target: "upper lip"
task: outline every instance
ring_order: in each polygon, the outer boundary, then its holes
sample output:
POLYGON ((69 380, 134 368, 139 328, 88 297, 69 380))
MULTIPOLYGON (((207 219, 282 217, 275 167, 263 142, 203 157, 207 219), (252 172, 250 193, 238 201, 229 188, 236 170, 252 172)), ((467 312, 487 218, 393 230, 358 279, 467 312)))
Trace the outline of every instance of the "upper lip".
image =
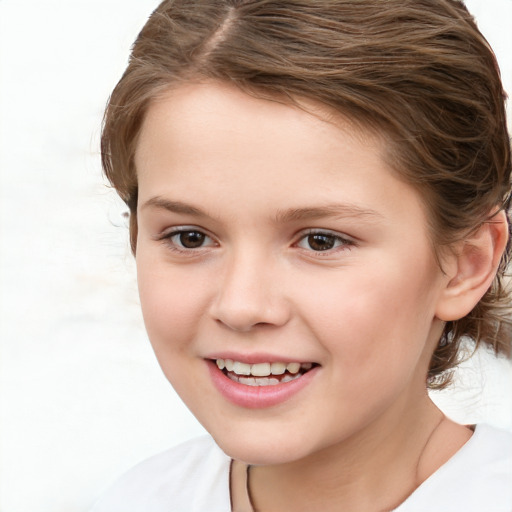
POLYGON ((299 358, 287 355, 283 355, 264 353, 237 353, 228 351, 224 352, 214 353, 206 356, 205 359, 215 360, 220 359, 224 360, 228 359, 248 364, 269 363, 285 362, 288 363, 292 362, 303 363, 313 363, 314 361, 310 359, 299 358))

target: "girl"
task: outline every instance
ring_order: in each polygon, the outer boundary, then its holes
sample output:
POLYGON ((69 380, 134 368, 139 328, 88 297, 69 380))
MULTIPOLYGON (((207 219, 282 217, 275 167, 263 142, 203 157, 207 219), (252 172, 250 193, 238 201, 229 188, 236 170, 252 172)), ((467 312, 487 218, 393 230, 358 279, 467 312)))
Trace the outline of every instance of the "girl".
POLYGON ((490 345, 496 352, 511 353, 510 297, 501 283, 510 249, 508 220, 511 162, 502 88, 494 55, 461 2, 450 0, 291 0, 166 0, 153 13, 134 45, 130 64, 108 103, 102 141, 103 164, 107 176, 131 210, 131 246, 136 257, 141 304, 149 337, 166 377, 213 438, 195 440, 144 462, 124 477, 95 508, 95 512, 247 511, 508 511, 512 510, 512 436, 486 425, 466 426, 451 422, 430 400, 426 390, 446 386, 464 340, 490 345))

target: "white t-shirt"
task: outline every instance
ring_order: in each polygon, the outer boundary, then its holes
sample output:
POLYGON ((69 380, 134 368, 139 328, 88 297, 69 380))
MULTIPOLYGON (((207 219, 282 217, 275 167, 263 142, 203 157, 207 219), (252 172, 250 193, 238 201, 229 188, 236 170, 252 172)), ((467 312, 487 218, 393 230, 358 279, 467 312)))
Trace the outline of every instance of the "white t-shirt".
MULTIPOLYGON (((96 505, 91 512, 230 512, 229 475, 231 461, 217 446, 211 437, 205 436, 187 442, 142 462, 123 476, 96 505)), ((448 461, 419 487, 395 512, 512 512, 512 434, 486 425, 478 425, 469 441, 448 461)))

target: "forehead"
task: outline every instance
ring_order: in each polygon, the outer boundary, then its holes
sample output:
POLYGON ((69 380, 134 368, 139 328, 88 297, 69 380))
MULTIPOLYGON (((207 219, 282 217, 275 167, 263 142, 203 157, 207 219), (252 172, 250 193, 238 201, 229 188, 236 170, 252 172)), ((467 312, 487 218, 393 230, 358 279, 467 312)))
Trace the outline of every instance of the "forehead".
MULTIPOLYGON (((174 150, 184 151, 188 148, 211 150, 223 143, 223 152, 227 161, 239 147, 248 155, 252 153, 253 159, 248 164, 269 153, 275 158, 279 151, 285 159, 287 149, 318 159, 319 150, 324 153, 329 149, 341 145, 346 149, 358 146, 380 155, 384 146, 380 137, 367 130, 362 129, 350 120, 322 104, 305 99, 298 99, 293 105, 278 98, 262 98, 250 95, 229 84, 213 82, 186 84, 170 90, 154 99, 147 110, 141 132, 137 141, 135 156, 136 167, 140 173, 147 162, 151 160, 156 148, 162 150, 162 143, 169 148, 169 153, 174 150), (263 154, 258 150, 264 145, 266 150, 263 154), (274 137, 275 144, 265 144, 274 137), (278 138, 281 146, 277 145, 278 138)), ((189 155, 196 156, 197 152, 189 155)))
MULTIPOLYGON (((148 131, 146 126, 158 123, 165 124, 168 129, 177 128, 172 137, 190 137, 191 142, 198 134, 198 129, 202 129, 214 136, 220 129, 225 130, 227 126, 222 126, 223 122, 229 122, 232 135, 243 132, 252 135, 251 139, 246 141, 248 147, 255 146, 265 135, 257 130, 263 125, 267 128, 265 133, 282 132, 283 126, 290 136, 300 137, 308 130, 307 137, 314 131, 325 134, 341 131, 354 140, 377 151, 383 149, 383 137, 376 131, 365 127, 355 119, 350 118, 321 103, 305 98, 285 98, 273 94, 247 93, 229 83, 207 81, 186 83, 168 90, 156 96, 151 102, 144 119, 142 134, 139 138, 136 153, 140 155, 143 146, 149 142, 144 136, 148 131), (249 133, 251 127, 255 128, 249 133)), ((207 142, 208 137, 202 141, 207 142)))

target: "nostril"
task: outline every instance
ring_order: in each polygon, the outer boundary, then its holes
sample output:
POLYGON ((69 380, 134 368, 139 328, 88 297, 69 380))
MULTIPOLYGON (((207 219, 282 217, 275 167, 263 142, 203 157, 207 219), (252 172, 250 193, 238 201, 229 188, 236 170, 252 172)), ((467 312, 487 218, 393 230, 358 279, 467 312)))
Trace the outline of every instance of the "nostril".
POLYGON ((223 326, 223 327, 233 331, 240 332, 249 332, 255 328, 258 325, 262 324, 262 322, 252 323, 250 321, 244 322, 239 319, 218 318, 216 321, 218 324, 223 326))

